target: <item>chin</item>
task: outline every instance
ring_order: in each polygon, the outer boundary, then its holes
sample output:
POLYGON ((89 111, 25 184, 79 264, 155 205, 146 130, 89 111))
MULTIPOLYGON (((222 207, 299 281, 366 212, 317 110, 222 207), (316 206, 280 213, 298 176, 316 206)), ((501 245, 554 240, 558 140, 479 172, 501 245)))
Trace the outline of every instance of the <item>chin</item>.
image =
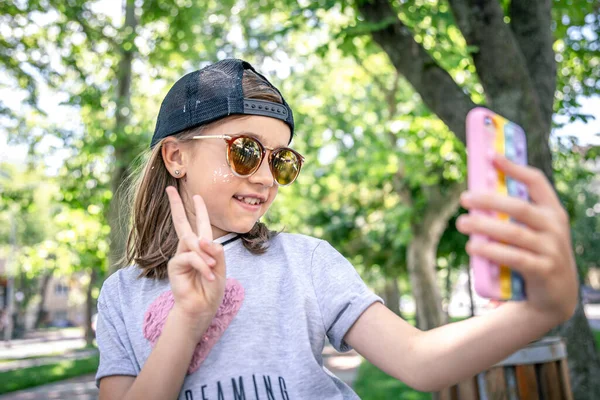
POLYGON ((232 226, 231 230, 228 231, 233 232, 241 234, 245 234, 251 231, 252 229, 255 225, 257 221, 254 221, 254 222, 246 224, 242 223, 243 224, 235 224, 235 226, 232 226))

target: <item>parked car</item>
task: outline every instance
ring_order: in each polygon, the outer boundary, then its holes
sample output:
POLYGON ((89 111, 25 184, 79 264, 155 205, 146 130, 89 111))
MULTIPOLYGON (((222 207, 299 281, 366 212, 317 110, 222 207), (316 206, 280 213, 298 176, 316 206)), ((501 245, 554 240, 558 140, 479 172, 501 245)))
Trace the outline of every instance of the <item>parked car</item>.
POLYGON ((47 325, 50 327, 63 328, 74 327, 77 325, 68 319, 64 318, 55 318, 47 325))
POLYGON ((595 289, 592 287, 588 285, 582 285, 581 289, 582 301, 585 304, 600 304, 600 290, 595 289))

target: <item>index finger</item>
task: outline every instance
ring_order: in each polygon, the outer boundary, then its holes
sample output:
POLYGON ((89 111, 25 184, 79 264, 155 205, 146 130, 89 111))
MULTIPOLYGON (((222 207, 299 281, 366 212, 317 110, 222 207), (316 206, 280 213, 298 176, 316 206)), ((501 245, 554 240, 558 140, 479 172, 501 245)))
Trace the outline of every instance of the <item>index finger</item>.
POLYGON ((193 198, 196 214, 196 223, 198 235, 199 239, 203 237, 212 242, 213 238, 212 233, 212 229, 209 218, 205 203, 200 195, 194 195, 193 198))
POLYGON ((530 198, 537 204, 563 208, 555 191, 547 178, 539 169, 529 166, 515 164, 502 155, 494 154, 494 162, 497 167, 508 176, 516 180, 523 182, 529 189, 530 198))
POLYGON ((172 218, 173 222, 177 235, 179 239, 183 238, 186 235, 193 234, 192 230, 186 215, 182 200, 176 188, 172 186, 168 186, 166 190, 169 200, 172 218))

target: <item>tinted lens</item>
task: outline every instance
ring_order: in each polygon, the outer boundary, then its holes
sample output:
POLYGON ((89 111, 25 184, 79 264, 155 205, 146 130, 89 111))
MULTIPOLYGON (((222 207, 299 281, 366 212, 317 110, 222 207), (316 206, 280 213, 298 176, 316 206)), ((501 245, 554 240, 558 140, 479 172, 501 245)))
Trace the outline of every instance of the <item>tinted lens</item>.
POLYGON ((271 167, 274 178, 280 185, 287 185, 293 182, 299 174, 301 165, 298 156, 292 151, 288 149, 280 149, 273 154, 272 159, 271 167))
POLYGON ((255 139, 242 137, 235 140, 231 145, 229 151, 229 159, 231 164, 231 168, 238 174, 244 176, 252 174, 259 166, 261 161, 262 153, 259 143, 254 140, 255 139))

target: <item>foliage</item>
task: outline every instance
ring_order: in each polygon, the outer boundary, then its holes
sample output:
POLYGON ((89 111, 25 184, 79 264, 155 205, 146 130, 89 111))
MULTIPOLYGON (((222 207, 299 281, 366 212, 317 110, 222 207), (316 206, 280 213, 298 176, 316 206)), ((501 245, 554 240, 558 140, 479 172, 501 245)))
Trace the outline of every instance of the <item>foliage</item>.
POLYGON ((580 276, 583 281, 590 268, 597 267, 600 256, 600 249, 597 244, 600 239, 600 196, 593 188, 595 175, 592 171, 593 165, 598 161, 594 160, 585 161, 586 155, 577 150, 578 148, 571 143, 558 141, 554 161, 556 188, 562 203, 568 211, 571 220, 573 248, 580 276))

